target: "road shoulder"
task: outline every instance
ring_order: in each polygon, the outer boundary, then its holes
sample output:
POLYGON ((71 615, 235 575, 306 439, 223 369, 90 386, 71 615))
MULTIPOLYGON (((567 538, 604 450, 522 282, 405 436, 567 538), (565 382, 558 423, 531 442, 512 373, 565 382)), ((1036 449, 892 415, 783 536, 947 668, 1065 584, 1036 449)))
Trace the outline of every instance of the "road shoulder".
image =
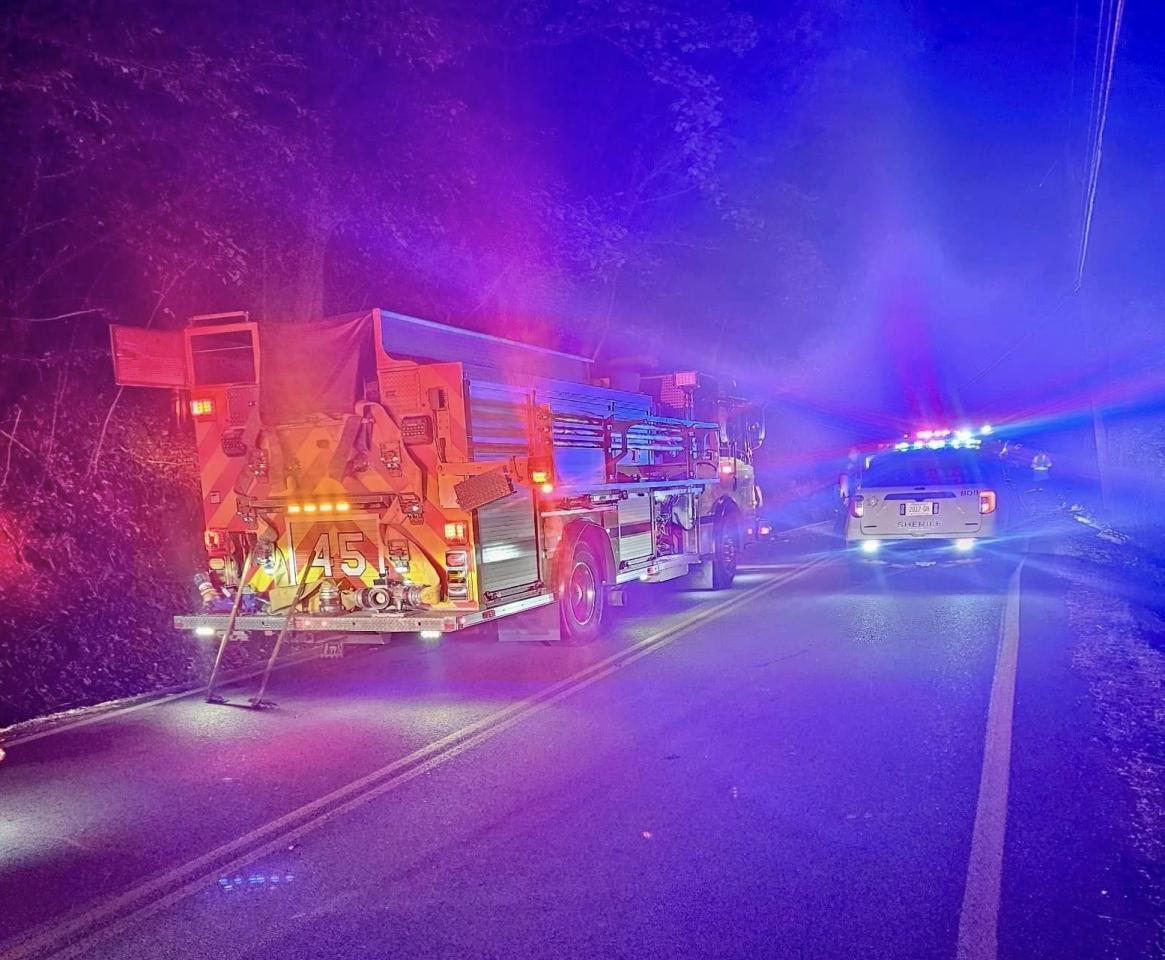
POLYGON ((1008 958, 1123 957, 1160 957, 1161 837, 1151 840, 1152 825, 1146 822, 1142 782, 1139 793, 1134 774, 1144 776, 1161 739, 1160 722, 1154 732, 1151 715, 1135 706, 1155 681, 1159 705, 1161 660, 1135 631, 1119 629, 1123 601, 1112 602, 1101 580, 1085 581, 1076 567, 1061 557, 1029 562, 1025 577, 1012 761, 1012 776, 999 937, 999 956, 1008 958))

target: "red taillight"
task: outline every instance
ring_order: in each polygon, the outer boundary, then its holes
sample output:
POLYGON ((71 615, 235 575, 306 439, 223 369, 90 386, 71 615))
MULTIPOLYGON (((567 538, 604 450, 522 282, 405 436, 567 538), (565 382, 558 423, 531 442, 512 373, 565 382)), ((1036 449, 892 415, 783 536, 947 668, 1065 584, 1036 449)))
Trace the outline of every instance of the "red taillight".
POLYGON ((446 595, 448 599, 456 601, 469 599, 468 569, 469 556, 467 551, 447 551, 445 555, 446 577, 446 595))
POLYGON ((467 524, 464 522, 447 522, 444 526, 445 539, 448 544, 453 545, 465 545, 467 541, 467 524))
POLYGON ((996 511, 997 505, 997 499, 995 491, 980 491, 980 514, 990 514, 996 511))
POLYGON ((226 531, 219 529, 206 529, 204 532, 204 544, 206 549, 209 554, 218 554, 223 552, 225 544, 225 539, 226 531))
POLYGON ((192 416, 196 418, 206 418, 213 417, 215 413, 215 405, 213 399, 209 398, 200 398, 190 400, 190 411, 192 416))
POLYGON ((850 497, 849 504, 850 513, 855 518, 861 518, 864 514, 864 497, 860 495, 855 495, 850 497))

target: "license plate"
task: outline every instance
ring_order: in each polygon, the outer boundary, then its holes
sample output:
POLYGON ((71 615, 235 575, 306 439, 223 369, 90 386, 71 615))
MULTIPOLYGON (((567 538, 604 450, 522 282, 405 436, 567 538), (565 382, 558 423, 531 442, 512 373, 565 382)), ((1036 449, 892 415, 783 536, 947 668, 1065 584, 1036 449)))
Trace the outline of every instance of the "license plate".
POLYGON ((906 503, 906 516, 928 516, 933 515, 935 505, 931 502, 926 502, 920 503, 916 502, 906 503))

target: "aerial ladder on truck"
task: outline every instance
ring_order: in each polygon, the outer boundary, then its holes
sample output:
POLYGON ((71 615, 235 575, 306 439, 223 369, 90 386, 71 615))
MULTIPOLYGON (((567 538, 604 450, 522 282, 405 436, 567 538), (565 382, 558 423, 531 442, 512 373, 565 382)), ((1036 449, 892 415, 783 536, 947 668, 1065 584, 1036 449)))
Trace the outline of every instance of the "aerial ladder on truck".
MULTIPOLYGON (((722 590, 733 582, 741 550, 756 539, 759 498, 751 457, 764 438, 761 410, 728 392, 719 381, 690 371, 639 378, 637 391, 597 381, 588 359, 377 309, 310 323, 255 323, 246 313, 196 316, 184 330, 160 331, 117 326, 111 329, 116 378, 120 384, 172 388, 194 424, 205 516, 206 569, 196 577, 203 609, 175 616, 175 626, 220 641, 213 682, 227 644, 259 633, 276 635, 269 668, 285 639, 381 644, 398 632, 433 637, 496 621, 500 638, 584 642, 597 636, 608 610, 631 581, 656 583, 688 576, 693 585, 722 590)), ((265 705, 266 674, 253 706, 265 705)))

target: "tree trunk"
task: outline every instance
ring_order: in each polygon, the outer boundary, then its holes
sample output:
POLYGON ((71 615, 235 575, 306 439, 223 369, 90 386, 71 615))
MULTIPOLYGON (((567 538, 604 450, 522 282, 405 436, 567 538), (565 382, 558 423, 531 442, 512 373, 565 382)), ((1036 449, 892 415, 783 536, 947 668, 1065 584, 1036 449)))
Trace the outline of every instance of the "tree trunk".
POLYGON ((295 236, 286 247, 268 261, 278 265, 267 269, 263 282, 264 320, 270 322, 304 322, 322 319, 325 311, 325 285, 328 251, 334 227, 326 189, 321 188, 311 203, 307 205, 302 219, 295 224, 295 236))

